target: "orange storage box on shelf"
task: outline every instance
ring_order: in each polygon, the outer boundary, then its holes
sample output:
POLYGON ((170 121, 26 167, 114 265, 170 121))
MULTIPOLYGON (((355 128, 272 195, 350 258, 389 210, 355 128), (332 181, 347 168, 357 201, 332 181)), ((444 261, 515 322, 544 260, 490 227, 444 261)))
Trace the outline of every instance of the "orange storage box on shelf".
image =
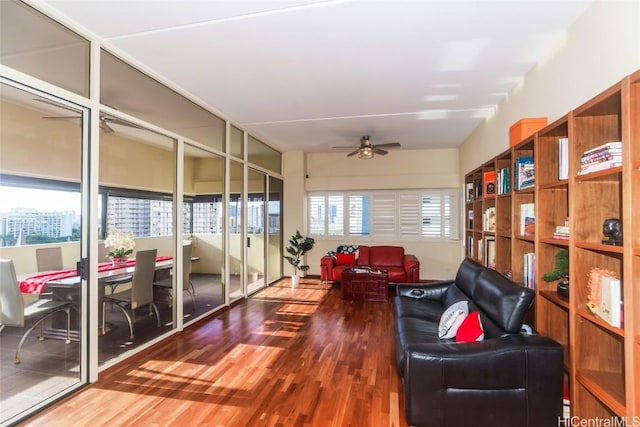
POLYGON ((524 118, 520 120, 513 124, 510 128, 510 146, 514 146, 526 138, 530 136, 540 129, 546 126, 548 121, 547 117, 540 117, 538 118, 524 118))

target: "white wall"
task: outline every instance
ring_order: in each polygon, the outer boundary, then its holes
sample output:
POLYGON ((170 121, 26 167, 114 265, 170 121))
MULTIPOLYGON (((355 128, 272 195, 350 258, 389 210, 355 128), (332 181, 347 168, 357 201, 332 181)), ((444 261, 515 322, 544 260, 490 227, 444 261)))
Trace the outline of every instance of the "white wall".
POLYGON ((465 174, 509 147, 509 127, 523 117, 549 117, 549 124, 640 68, 640 1, 608 1, 595 1, 574 24, 552 52, 529 72, 518 87, 514 89, 498 107, 495 115, 479 126, 460 148, 461 186, 465 174))

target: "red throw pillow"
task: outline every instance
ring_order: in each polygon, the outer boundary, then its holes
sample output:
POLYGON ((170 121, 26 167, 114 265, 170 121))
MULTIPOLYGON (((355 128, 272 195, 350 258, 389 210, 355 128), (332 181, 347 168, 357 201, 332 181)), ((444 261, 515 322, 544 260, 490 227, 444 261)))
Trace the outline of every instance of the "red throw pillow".
POLYGON ((356 258, 355 253, 344 254, 342 253, 338 253, 336 254, 337 260, 337 264, 340 265, 355 265, 356 263, 356 258))
POLYGON ((478 310, 469 314, 464 320, 458 329, 456 335, 456 342, 482 341, 484 338, 484 333, 478 310))

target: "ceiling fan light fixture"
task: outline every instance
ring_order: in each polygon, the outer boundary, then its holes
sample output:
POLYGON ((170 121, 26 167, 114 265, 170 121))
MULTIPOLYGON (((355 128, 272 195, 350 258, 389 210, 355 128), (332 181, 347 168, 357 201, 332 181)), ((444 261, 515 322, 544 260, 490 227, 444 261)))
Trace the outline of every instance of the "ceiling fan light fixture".
POLYGON ((361 159, 369 159, 373 158, 373 148, 370 146, 366 146, 361 148, 357 156, 361 159))

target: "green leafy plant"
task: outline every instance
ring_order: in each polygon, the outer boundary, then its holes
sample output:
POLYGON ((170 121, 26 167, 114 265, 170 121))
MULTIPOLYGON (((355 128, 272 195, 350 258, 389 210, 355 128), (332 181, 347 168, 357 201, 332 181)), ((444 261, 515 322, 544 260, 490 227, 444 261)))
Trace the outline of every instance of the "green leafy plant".
POLYGON ((298 275, 298 270, 305 272, 311 267, 301 264, 303 255, 313 248, 315 241, 313 238, 303 236, 297 229, 296 232, 289 240, 289 245, 285 248, 287 253, 284 257, 294 268, 294 273, 298 275))
POLYGON ((568 249, 562 249, 556 254, 555 261, 555 267, 551 272, 547 273, 542 276, 543 280, 549 282, 563 278, 567 278, 569 274, 569 253, 568 249))

